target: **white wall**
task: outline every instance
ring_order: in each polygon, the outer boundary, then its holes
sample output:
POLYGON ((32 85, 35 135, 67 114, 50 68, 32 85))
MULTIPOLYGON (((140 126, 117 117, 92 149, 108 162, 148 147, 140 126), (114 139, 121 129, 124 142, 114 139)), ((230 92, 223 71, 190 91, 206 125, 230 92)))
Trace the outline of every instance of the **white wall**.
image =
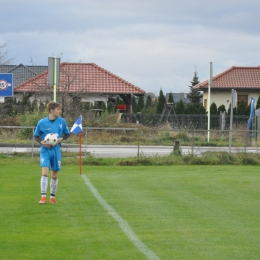
MULTIPOLYGON (((225 91, 213 91, 211 90, 210 103, 210 105, 214 102, 217 106, 218 107, 223 104, 224 104, 227 111, 231 102, 231 90, 225 91)), ((259 92, 246 92, 237 91, 237 94, 240 95, 248 95, 248 105, 249 105, 251 101, 251 97, 253 97, 257 100, 260 94, 259 92)), ((204 99, 207 99, 208 101, 208 92, 203 92, 203 106, 204 104, 204 99)), ((205 107, 206 109, 207 111, 207 107, 205 107)))

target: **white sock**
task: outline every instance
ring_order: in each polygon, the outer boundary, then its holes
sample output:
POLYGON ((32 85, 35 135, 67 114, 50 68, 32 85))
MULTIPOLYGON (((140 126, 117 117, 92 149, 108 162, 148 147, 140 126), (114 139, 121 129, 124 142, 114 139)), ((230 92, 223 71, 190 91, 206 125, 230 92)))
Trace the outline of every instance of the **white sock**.
POLYGON ((54 198, 56 194, 57 190, 58 183, 58 179, 51 179, 50 186, 51 199, 52 198, 54 198))
POLYGON ((48 185, 48 177, 46 176, 42 176, 41 179, 40 183, 41 189, 41 193, 42 197, 46 197, 46 193, 48 185))

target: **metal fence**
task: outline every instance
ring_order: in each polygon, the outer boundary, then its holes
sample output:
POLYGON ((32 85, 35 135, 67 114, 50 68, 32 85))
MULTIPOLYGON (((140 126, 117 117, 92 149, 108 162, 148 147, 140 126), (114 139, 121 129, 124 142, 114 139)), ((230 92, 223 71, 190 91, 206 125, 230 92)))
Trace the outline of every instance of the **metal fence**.
MULTIPOLYGON (((161 120, 159 120, 162 115, 156 114, 143 114, 139 113, 135 114, 127 114, 123 113, 121 118, 124 123, 135 123, 140 124, 144 126, 151 127, 158 127, 168 124, 173 128, 192 129, 207 129, 208 125, 208 114, 201 115, 203 114, 177 114, 163 115, 161 120), (160 122, 160 125, 157 123, 160 122)), ((230 116, 225 114, 220 115, 210 115, 210 129, 219 129, 224 130, 230 128, 230 116)), ((241 125, 246 126, 250 116, 243 116, 233 115, 233 122, 236 126, 241 125)))
MULTIPOLYGON (((256 131, 252 130, 248 131, 245 127, 238 127, 231 130, 218 130, 212 129, 208 131, 205 129, 196 129, 192 128, 182 129, 175 129, 171 127, 158 128, 138 127, 134 128, 113 128, 91 127, 83 127, 82 150, 86 158, 89 154, 100 157, 120 157, 162 155, 172 153, 175 149, 179 149, 182 154, 186 154, 199 155, 206 151, 246 152, 251 152, 258 153, 259 150, 256 131)), ((9 153, 16 152, 25 152, 32 153, 32 158, 39 149, 39 144, 34 141, 33 136, 35 127, 7 126, 0 126, 0 152, 5 152, 9 153)), ((63 143, 62 150, 73 152, 78 152, 79 138, 74 135, 63 143)))

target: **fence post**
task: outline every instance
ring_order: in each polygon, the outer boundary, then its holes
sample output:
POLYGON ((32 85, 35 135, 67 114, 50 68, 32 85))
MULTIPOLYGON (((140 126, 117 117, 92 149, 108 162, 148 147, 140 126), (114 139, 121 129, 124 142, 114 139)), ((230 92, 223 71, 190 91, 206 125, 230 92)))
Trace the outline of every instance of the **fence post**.
POLYGON ((32 160, 34 156, 34 128, 32 128, 33 132, 32 130, 32 160))
POLYGON ((86 128, 86 138, 85 151, 85 160, 87 157, 87 126, 86 128))
POLYGON ((191 153, 193 157, 194 145, 194 129, 192 129, 192 140, 191 153))
POLYGON ((247 149, 248 143, 249 145, 248 139, 251 140, 249 138, 251 137, 247 136, 247 131, 242 132, 244 133, 243 137, 244 135, 244 152, 245 154, 247 149))
POLYGON ((180 141, 179 140, 175 140, 174 143, 174 154, 177 155, 180 153, 179 149, 180 141))

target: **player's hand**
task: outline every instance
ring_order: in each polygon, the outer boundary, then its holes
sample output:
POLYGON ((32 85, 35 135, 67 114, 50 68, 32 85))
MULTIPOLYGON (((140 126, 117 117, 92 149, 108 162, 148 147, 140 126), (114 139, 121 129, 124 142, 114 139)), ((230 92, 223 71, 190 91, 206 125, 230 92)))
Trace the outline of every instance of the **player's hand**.
POLYGON ((47 142, 43 140, 42 142, 41 140, 41 144, 47 148, 51 148, 52 146, 52 145, 47 143, 47 142))
POLYGON ((63 139, 64 138, 60 138, 57 140, 57 144, 61 143, 63 139))

